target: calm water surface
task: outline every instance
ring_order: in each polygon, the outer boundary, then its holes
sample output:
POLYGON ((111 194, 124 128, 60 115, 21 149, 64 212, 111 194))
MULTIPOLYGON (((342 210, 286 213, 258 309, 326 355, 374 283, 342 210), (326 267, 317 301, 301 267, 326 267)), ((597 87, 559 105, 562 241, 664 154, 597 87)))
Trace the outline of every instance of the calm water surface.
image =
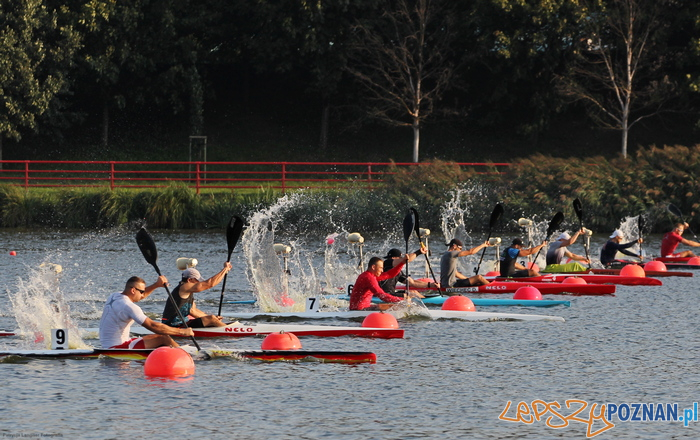
MULTIPOLYGON (((402 340, 375 340, 348 338, 303 338, 304 348, 373 351, 378 355, 378 364, 353 366, 309 363, 295 364, 246 362, 223 359, 198 362, 195 377, 180 381, 147 379, 143 374, 143 362, 106 360, 58 360, 0 364, 5 403, 0 409, 0 436, 32 437, 55 436, 92 439, 124 438, 349 439, 586 438, 586 424, 573 421, 563 429, 551 429, 543 420, 529 424, 498 420, 508 401, 514 402, 507 416, 514 417, 517 402, 582 400, 591 403, 678 403, 679 414, 698 400, 698 278, 663 278, 664 287, 619 287, 615 297, 571 297, 571 308, 489 308, 485 310, 564 316, 566 322, 500 322, 416 321, 401 323, 408 336, 402 340)), ((120 289, 131 274, 155 280, 153 268, 145 263, 133 240, 133 231, 98 233, 1 231, 0 238, 3 289, 0 293, 0 328, 15 329, 17 324, 8 296, 32 283, 29 270, 46 261, 63 265, 59 288, 71 307, 71 317, 82 327, 97 327, 104 297, 120 289)), ((226 257, 225 240, 220 232, 173 233, 155 232, 160 266, 166 276, 177 277, 176 257, 196 257, 205 278, 218 271, 226 257)), ((698 421, 685 428, 681 422, 621 422, 614 418, 615 427, 595 437, 599 439, 626 438, 699 438, 698 421)), ((244 260, 238 249, 233 256, 234 268, 227 281, 227 299, 249 299, 253 296, 244 273, 244 260)), ((201 341, 202 345, 229 348, 259 348, 261 339, 201 341)), ((166 293, 161 289, 141 305, 147 312, 160 314, 166 293)), ((200 307, 213 312, 217 309, 220 289, 200 295, 200 307)), ((16 347, 32 342, 3 337, 0 348, 16 347)), ((652 237, 647 249, 658 249, 658 237, 652 237)), ((598 250, 603 238, 595 236, 592 248, 598 250)), ((329 321, 325 324, 349 325, 342 321, 329 321)), ((97 339, 84 341, 98 346, 97 339)), ((592 430, 604 427, 600 421, 592 430)))

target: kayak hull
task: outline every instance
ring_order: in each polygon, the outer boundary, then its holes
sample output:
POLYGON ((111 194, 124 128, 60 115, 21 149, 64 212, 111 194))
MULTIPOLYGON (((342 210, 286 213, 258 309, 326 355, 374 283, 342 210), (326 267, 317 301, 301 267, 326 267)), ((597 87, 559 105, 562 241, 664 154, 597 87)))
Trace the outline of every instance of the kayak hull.
MULTIPOLYGON (((407 313, 403 311, 393 311, 390 309, 383 313, 388 313, 399 319, 405 318, 410 316, 423 317, 435 320, 440 319, 455 319, 469 321, 497 321, 501 320, 514 321, 551 321, 564 322, 564 318, 556 316, 505 313, 428 310, 424 309, 419 312, 413 313, 407 313)), ((363 319, 371 313, 378 313, 374 311, 345 311, 343 312, 286 312, 276 313, 254 312, 227 312, 222 315, 226 317, 245 319, 268 319, 272 318, 281 319, 363 319)))
POLYGON ((508 280, 516 282, 545 282, 562 283, 566 278, 573 277, 583 278, 588 284, 611 284, 645 286, 659 286, 663 284, 662 281, 651 277, 641 277, 613 275, 595 274, 558 274, 548 274, 535 277, 531 277, 510 279, 498 277, 495 280, 503 281, 508 280))
MULTIPOLYGON (((691 272, 669 271, 646 271, 645 269, 645 274, 649 277, 692 277, 695 275, 691 272)), ((588 270, 585 272, 573 272, 568 275, 575 276, 580 276, 578 275, 589 273, 605 275, 619 275, 621 270, 622 269, 609 269, 593 268, 588 270)))
MULTIPOLYGON (((369 352, 315 351, 310 350, 205 350, 208 358, 227 357, 258 360, 266 362, 290 362, 309 361, 325 363, 342 363, 346 364, 375 363, 377 359, 376 354, 369 352)), ((0 358, 16 357, 21 358, 52 359, 93 359, 103 357, 125 360, 141 360, 146 359, 153 349, 105 349, 97 348, 92 349, 40 350, 12 350, 0 352, 0 358)))
MULTIPOLYGON (((606 284, 595 285, 583 284, 556 283, 540 282, 527 282, 526 284, 536 288, 543 294, 561 294, 584 295, 611 295, 615 293, 616 289, 616 285, 606 284)), ((455 294, 483 293, 500 294, 514 293, 525 284, 514 281, 508 281, 504 282, 496 281, 487 285, 466 287, 457 287, 442 289, 440 293, 455 294)))

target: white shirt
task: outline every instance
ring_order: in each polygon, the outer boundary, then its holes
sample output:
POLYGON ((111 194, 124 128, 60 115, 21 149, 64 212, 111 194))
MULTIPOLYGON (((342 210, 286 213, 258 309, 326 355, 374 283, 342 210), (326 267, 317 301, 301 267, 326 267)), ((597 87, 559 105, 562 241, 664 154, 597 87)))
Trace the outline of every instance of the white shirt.
POLYGON ((99 329, 100 342, 103 348, 109 348, 123 343, 130 339, 130 327, 134 321, 141 325, 149 318, 144 314, 140 307, 135 304, 128 296, 124 295, 119 291, 110 295, 105 304, 100 323, 100 331, 99 329))

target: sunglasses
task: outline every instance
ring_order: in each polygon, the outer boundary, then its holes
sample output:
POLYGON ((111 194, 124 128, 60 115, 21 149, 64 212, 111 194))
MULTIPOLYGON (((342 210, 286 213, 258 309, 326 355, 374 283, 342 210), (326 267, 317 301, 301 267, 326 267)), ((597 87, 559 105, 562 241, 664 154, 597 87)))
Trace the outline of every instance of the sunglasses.
POLYGON ((144 292, 146 291, 135 287, 131 287, 133 288, 142 294, 146 293, 144 292))

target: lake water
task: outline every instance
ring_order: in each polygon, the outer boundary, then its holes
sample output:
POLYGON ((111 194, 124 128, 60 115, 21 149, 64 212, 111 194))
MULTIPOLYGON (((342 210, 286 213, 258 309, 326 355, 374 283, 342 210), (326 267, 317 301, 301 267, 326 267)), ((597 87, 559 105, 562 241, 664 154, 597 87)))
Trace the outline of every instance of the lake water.
MULTIPOLYGON (((498 419, 509 401, 513 404, 502 418, 515 418, 517 402, 558 402, 562 416, 571 415, 581 403, 566 409, 567 400, 585 401, 589 406, 576 417, 587 420, 591 404, 677 404, 678 416, 700 399, 698 365, 698 278, 663 278, 663 287, 618 287, 616 296, 594 297, 544 296, 550 299, 571 299, 571 308, 481 308, 486 310, 563 316, 567 322, 516 322, 410 321, 401 323, 407 334, 404 340, 376 340, 353 338, 302 338, 306 349, 373 351, 378 355, 378 364, 357 366, 309 363, 265 363, 224 359, 197 362, 195 376, 185 380, 149 379, 143 375, 143 362, 108 360, 40 360, 0 364, 4 402, 0 410, 0 437, 135 438, 344 439, 586 438, 587 424, 571 419, 565 428, 555 429, 545 423, 551 412, 529 424, 498 419)), ((62 265, 59 294, 70 307, 71 320, 81 327, 97 327, 104 299, 112 291, 120 291, 129 275, 140 275, 150 282, 156 276, 135 245, 132 231, 117 230, 104 233, 0 231, 3 288, 0 297, 0 328, 13 329, 19 325, 9 298, 24 290, 42 290, 33 271, 46 262, 62 265)), ((217 272, 226 258, 226 245, 222 232, 157 232, 153 234, 159 249, 159 264, 165 275, 177 279, 175 260, 179 257, 195 257, 205 278, 217 272)), ((622 421, 613 416, 615 426, 594 438, 699 438, 699 422, 659 421, 622 421)), ((252 299, 242 253, 238 248, 231 259, 234 266, 227 283, 226 299, 252 299)), ((199 341, 205 347, 259 349, 261 338, 199 341)), ((161 312, 166 293, 161 289, 139 305, 154 316, 161 312)), ((198 295, 200 307, 215 313, 219 301, 220 288, 198 295)), ((0 348, 32 346, 34 341, 0 337, 0 348)), ((366 256, 386 252, 385 243, 366 243, 366 256)), ((592 249, 596 252, 606 237, 594 235, 592 249)), ((659 236, 651 237, 646 249, 658 250, 659 236)), ((323 269, 323 252, 315 253, 319 272, 323 269)), ((596 421, 591 432, 604 428, 603 421, 596 421)), ((554 416, 549 424, 562 425, 562 420, 554 416)), ((349 325, 342 321, 326 321, 331 325, 349 325)), ((439 268, 437 250, 432 265, 439 268)), ((86 344, 99 345, 99 341, 87 339, 86 344)), ((571 250, 582 253, 577 244, 571 250)))

